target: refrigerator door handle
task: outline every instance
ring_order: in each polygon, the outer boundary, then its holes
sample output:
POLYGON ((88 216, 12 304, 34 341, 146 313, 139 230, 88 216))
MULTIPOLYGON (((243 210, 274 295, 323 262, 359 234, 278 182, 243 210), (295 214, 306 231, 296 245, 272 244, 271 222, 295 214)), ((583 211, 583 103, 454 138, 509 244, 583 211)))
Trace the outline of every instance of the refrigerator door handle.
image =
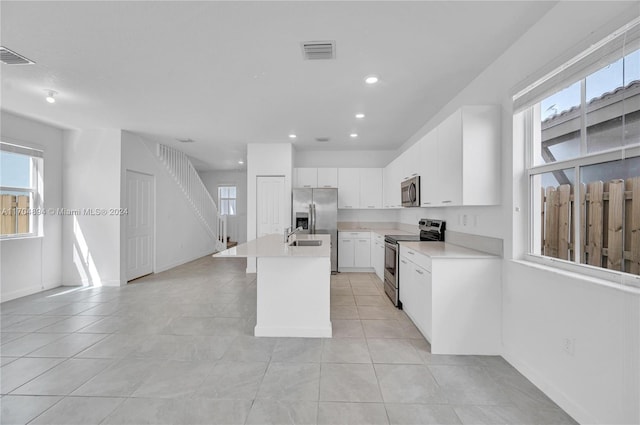
POLYGON ((312 204, 313 218, 313 222, 312 232, 315 233, 316 229, 316 203, 312 204))
POLYGON ((313 225, 313 218, 314 220, 313 214, 313 210, 312 208, 313 204, 309 204, 309 220, 308 227, 309 233, 312 233, 313 225))

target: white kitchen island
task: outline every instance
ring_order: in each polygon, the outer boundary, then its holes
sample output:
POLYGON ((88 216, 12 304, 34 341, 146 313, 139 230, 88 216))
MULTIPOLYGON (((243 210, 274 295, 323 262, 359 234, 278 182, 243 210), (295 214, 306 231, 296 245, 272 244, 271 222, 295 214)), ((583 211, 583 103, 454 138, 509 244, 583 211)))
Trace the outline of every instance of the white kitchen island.
POLYGON ((262 337, 331 337, 330 306, 331 245, 330 235, 295 235, 293 239, 302 240, 314 239, 323 241, 321 246, 291 246, 284 243, 282 235, 267 235, 215 254, 214 257, 257 257, 257 308, 254 335, 262 337))

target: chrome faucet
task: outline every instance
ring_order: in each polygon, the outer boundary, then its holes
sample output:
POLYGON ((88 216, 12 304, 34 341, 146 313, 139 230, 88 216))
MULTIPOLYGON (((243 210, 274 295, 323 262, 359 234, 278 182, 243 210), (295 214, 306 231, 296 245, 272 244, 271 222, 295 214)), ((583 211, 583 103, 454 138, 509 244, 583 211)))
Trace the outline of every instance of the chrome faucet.
POLYGON ((292 231, 291 232, 292 227, 285 228, 284 231, 284 243, 289 243, 289 240, 290 236, 291 236, 297 232, 303 230, 303 228, 304 227, 300 226, 298 227, 292 231))

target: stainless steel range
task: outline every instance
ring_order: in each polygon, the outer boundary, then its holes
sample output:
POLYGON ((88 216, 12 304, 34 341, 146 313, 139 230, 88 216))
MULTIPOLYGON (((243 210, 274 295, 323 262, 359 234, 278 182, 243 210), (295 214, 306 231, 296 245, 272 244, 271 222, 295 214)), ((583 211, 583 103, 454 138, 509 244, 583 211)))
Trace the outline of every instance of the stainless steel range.
POLYGON ((420 235, 385 235, 385 259, 384 282, 385 292, 397 308, 402 309, 402 304, 399 298, 400 291, 399 260, 399 242, 404 241, 444 241, 444 237, 446 222, 441 220, 423 219, 419 221, 420 235))

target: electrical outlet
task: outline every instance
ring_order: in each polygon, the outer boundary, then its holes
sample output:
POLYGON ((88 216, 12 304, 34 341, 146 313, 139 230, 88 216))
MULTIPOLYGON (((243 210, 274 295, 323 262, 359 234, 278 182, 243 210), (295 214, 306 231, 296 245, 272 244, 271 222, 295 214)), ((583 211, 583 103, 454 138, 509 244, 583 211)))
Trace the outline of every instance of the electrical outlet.
POLYGON ((468 222, 468 217, 465 213, 462 217, 462 222, 463 226, 467 226, 468 222))
POLYGON ((567 337, 563 338, 562 343, 563 349, 568 355, 573 356, 575 355, 575 338, 572 338, 567 337))

